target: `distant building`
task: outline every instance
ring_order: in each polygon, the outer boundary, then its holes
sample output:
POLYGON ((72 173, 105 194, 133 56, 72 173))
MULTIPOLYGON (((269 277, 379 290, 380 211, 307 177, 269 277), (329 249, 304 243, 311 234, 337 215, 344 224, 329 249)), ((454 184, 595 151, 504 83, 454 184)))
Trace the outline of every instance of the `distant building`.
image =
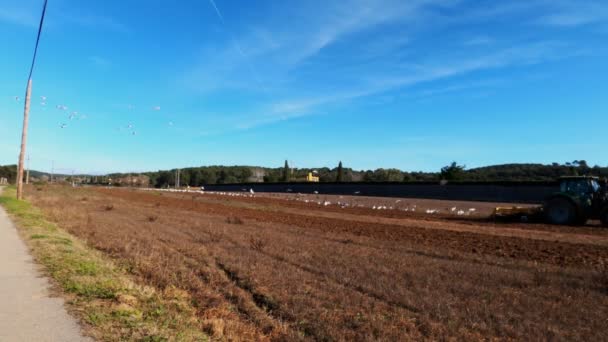
POLYGON ((253 183, 260 183, 264 182, 264 176, 266 176, 266 171, 262 168, 255 167, 251 168, 252 175, 249 177, 247 181, 253 183))
POLYGON ((150 180, 148 176, 144 175, 134 175, 130 176, 124 176, 113 180, 113 183, 119 185, 124 186, 141 187, 145 187, 149 186, 150 180))

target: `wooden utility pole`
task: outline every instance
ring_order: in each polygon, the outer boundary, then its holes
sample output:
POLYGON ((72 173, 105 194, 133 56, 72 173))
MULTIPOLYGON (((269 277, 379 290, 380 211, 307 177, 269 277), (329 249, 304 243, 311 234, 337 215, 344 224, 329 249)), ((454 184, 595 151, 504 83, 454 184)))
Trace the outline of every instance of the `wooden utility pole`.
POLYGON ((27 162, 26 179, 26 184, 29 184, 30 167, 30 158, 29 154, 27 158, 27 162))
POLYGON ((47 0, 44 1, 44 2, 39 24, 37 37, 31 66, 30 68, 27 86, 24 110, 24 116, 22 134, 21 146, 18 165, 17 180, 17 199, 19 200, 23 199, 23 186, 24 160, 26 151, 27 135, 29 114, 32 82, 32 76, 36 59, 37 52, 41 34, 46 10, 47 4, 47 0))
POLYGON ((29 117, 30 101, 31 95, 32 79, 30 78, 28 82, 25 101, 23 127, 22 131, 21 148, 19 158, 17 180, 17 199, 23 199, 23 187, 24 165, 24 160, 26 151, 27 135, 29 117))

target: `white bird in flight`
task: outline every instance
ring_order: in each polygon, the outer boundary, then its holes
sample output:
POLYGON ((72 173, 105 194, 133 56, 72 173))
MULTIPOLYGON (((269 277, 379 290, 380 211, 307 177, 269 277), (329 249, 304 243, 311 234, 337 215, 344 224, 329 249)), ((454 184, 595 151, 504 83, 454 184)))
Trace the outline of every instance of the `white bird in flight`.
POLYGON ((40 97, 42 101, 46 101, 47 99, 47 97, 45 96, 40 96, 40 97))
POLYGON ((15 98, 15 101, 19 101, 20 99, 20 97, 18 96, 13 97, 15 98))
POLYGON ((68 126, 67 125, 67 124, 64 123, 59 126, 62 128, 62 129, 68 126))

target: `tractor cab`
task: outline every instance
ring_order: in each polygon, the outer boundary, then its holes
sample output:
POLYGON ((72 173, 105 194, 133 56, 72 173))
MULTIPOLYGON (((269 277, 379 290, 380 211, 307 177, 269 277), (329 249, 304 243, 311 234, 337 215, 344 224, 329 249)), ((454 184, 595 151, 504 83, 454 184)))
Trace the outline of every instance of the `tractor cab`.
POLYGON ((568 177, 561 177, 559 180, 560 187, 559 192, 553 194, 545 201, 544 210, 549 222, 556 224, 583 224, 590 219, 600 219, 604 224, 608 224, 608 199, 606 195, 607 190, 605 184, 601 185, 598 177, 586 176, 572 176, 568 177))

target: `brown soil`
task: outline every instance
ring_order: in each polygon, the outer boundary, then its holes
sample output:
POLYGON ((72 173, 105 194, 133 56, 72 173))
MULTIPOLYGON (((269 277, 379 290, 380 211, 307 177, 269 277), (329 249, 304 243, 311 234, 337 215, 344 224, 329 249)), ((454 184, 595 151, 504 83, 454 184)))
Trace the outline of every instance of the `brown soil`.
MULTIPOLYGON (((326 340, 549 339, 606 340, 605 319, 608 314, 608 232, 597 227, 566 228, 540 224, 498 224, 487 220, 488 211, 494 204, 463 204, 477 210, 467 218, 398 210, 376 210, 351 204, 347 207, 306 203, 295 195, 241 197, 214 195, 160 193, 110 189, 85 189, 54 188, 29 192, 29 197, 53 219, 95 247, 112 255, 147 283, 161 288, 175 285, 190 292, 207 323, 205 329, 215 337, 236 340, 262 339, 283 340, 326 340), (113 210, 103 209, 113 204, 113 210)), ((450 208, 461 204, 418 200, 402 200, 406 206, 450 208)), ((354 201, 342 196, 341 202, 354 201)), ((380 199, 389 203, 397 199, 380 199)), ((355 198, 360 201, 379 200, 355 198)))

